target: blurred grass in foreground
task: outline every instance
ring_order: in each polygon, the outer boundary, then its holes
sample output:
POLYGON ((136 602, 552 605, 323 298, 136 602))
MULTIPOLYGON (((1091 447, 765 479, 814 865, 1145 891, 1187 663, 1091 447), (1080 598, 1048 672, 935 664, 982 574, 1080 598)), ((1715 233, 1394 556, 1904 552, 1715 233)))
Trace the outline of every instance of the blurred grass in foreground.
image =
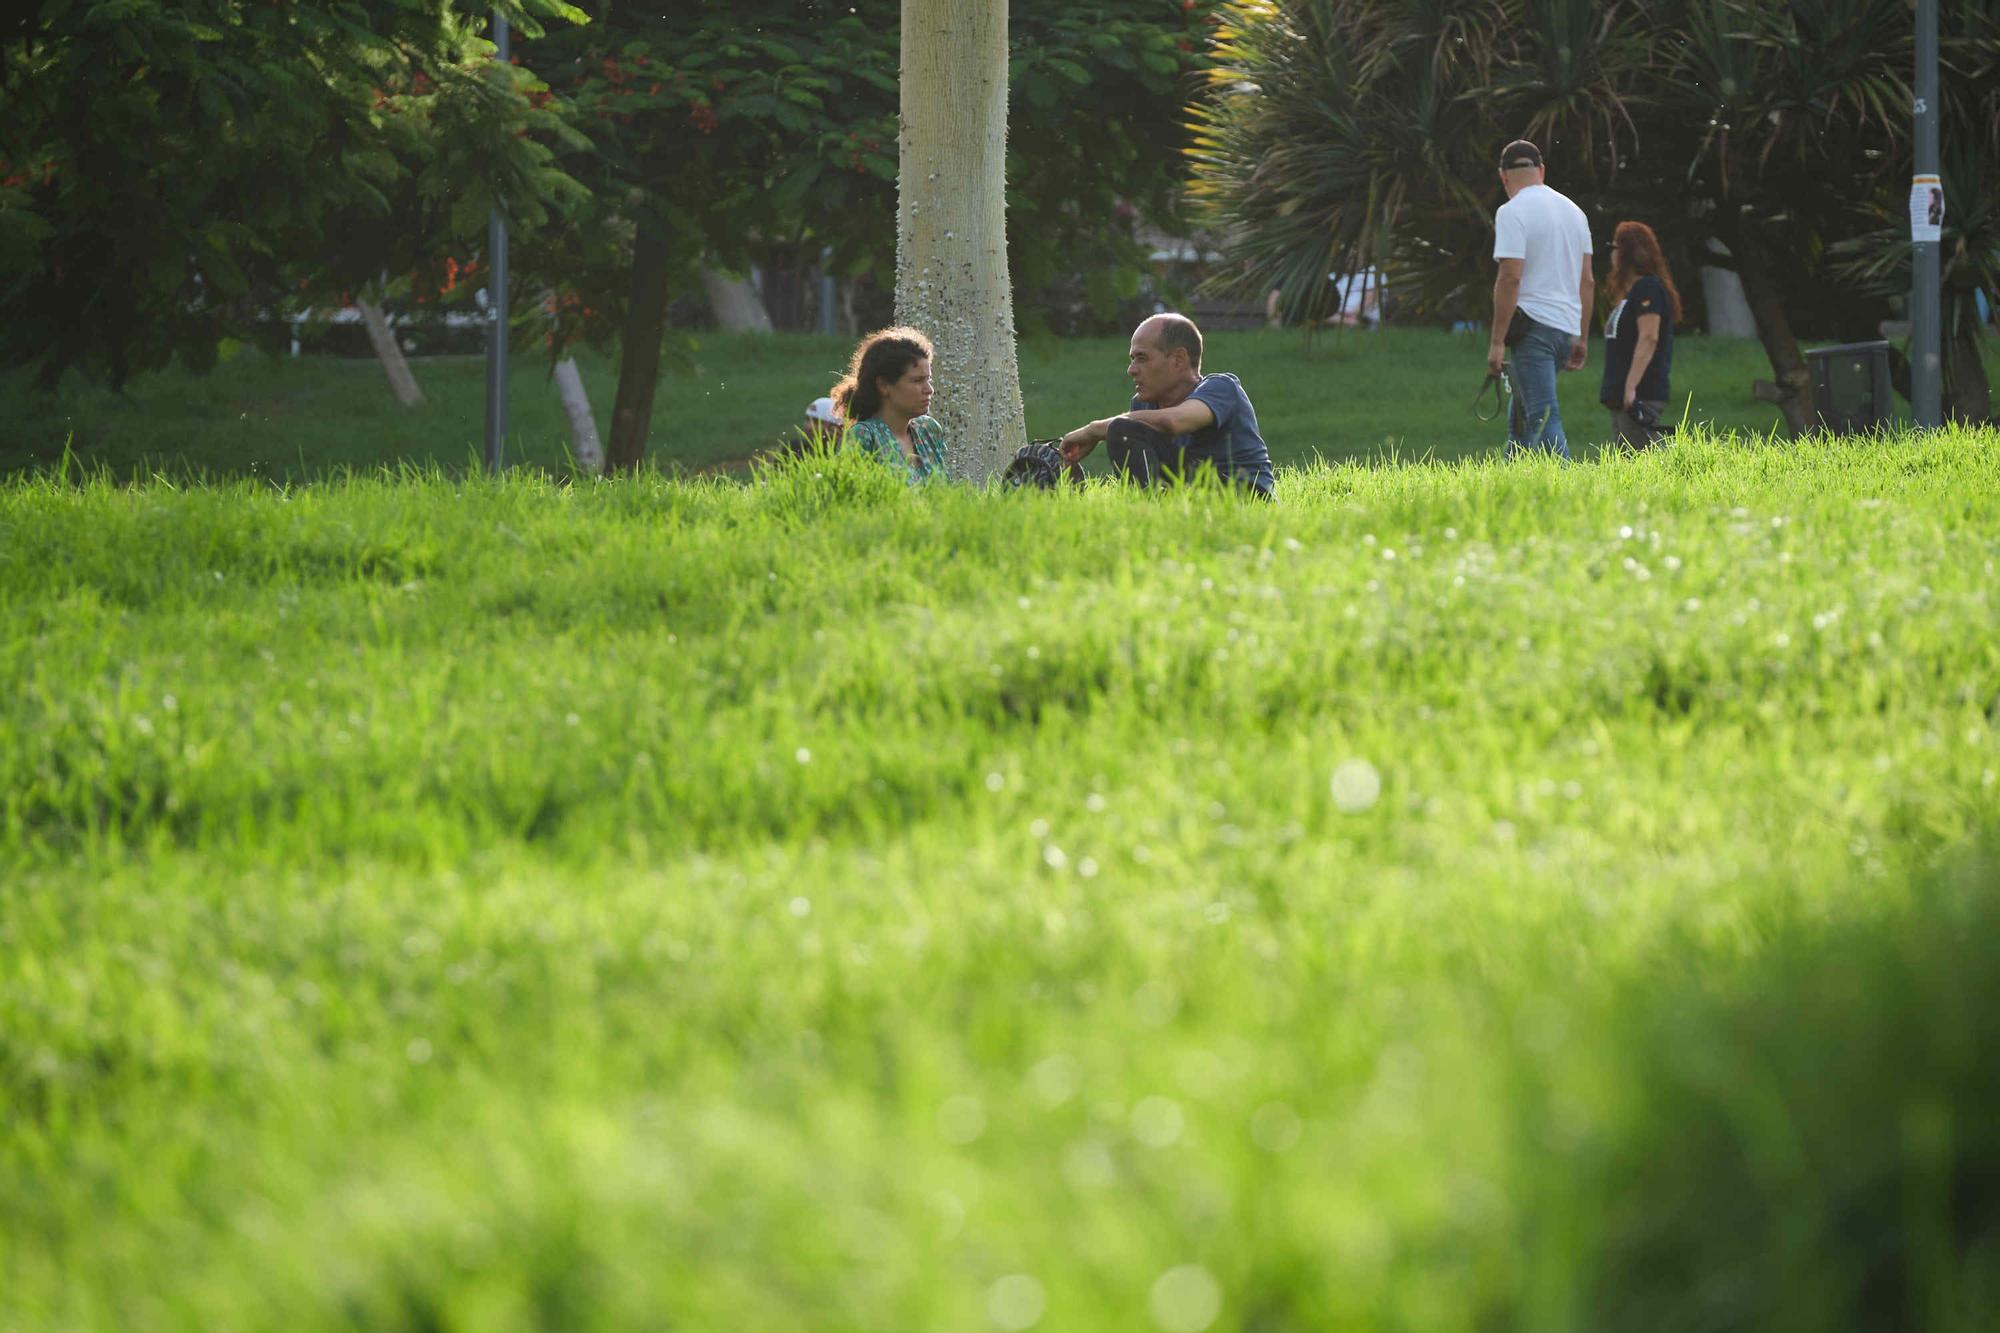
POLYGON ((18 1327, 1014 1327, 1327 1328, 1988 1327, 2000 1311, 2000 934, 1996 452, 1994 431, 1768 446, 1702 435, 1637 460, 1288 469, 1275 508, 1210 494, 912 492, 859 459, 809 460, 741 484, 357 477, 305 489, 0 482, 0 1142, 0 1323, 18 1327))

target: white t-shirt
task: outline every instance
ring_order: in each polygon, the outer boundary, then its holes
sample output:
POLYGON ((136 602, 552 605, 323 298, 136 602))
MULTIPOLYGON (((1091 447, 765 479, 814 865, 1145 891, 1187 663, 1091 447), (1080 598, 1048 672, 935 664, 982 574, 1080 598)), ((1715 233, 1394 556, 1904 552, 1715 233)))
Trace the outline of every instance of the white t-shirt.
POLYGON ((1574 336, 1582 336, 1583 316, 1579 291, 1583 264, 1593 251, 1585 213, 1566 197, 1542 183, 1523 188, 1496 212, 1494 259, 1523 259, 1518 307, 1536 321, 1574 336))
POLYGON ((1381 316, 1381 301, 1387 290, 1378 270, 1371 265, 1356 273, 1328 275, 1341 297, 1343 315, 1371 323, 1379 323, 1381 316), (1376 300, 1371 307, 1367 299, 1372 295, 1376 300))

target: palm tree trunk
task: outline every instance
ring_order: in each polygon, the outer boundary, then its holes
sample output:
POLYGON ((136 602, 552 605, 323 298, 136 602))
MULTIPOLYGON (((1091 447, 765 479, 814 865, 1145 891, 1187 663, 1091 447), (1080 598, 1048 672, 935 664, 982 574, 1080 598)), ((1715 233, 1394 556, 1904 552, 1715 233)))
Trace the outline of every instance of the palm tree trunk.
POLYGON ((1771 392, 1758 394, 1780 408, 1793 437, 1805 432, 1817 425, 1810 372, 1784 308, 1782 295, 1761 246, 1740 228, 1723 238, 1737 265, 1747 303, 1776 380, 1771 392))
POLYGON ((723 273, 711 266, 704 266, 699 275, 718 325, 728 333, 772 333, 773 325, 768 310, 748 279, 723 273))
POLYGON ((398 402, 407 407, 422 406, 426 400, 409 367, 408 363, 380 305, 367 299, 358 299, 355 304, 362 316, 370 341, 398 402))
POLYGON ((614 399, 606 472, 634 473, 644 455, 657 383, 667 310, 666 280, 668 256, 666 232, 658 223, 641 220, 635 238, 628 312, 621 336, 620 372, 614 399))
POLYGON ((557 363, 553 372, 554 381, 571 428, 571 454, 574 467, 583 476, 598 476, 604 471, 604 455, 587 394, 575 359, 571 356, 557 363))
POLYGON ((933 414, 945 428, 953 476, 978 482, 993 474, 1025 436, 1005 235, 1005 174, 1008 80, 1008 0, 903 0, 901 14, 901 112, 896 306, 898 321, 926 332, 935 346, 933 414))

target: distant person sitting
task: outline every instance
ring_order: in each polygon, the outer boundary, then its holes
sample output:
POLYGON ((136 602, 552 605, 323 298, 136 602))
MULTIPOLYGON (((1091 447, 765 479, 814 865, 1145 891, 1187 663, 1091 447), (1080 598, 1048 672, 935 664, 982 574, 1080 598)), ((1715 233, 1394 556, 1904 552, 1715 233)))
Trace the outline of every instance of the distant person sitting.
POLYGON ((805 447, 830 447, 837 442, 843 427, 839 410, 831 396, 816 398, 806 409, 803 423, 799 430, 799 435, 805 447))
POLYGON ((1371 328, 1379 328, 1382 318, 1382 300, 1385 288, 1379 270, 1370 265, 1354 273, 1330 275, 1340 297, 1340 310, 1328 322, 1349 326, 1366 325, 1371 328))
POLYGON ((1186 478, 1202 470, 1211 470, 1224 480, 1270 499, 1274 493, 1274 473, 1252 404, 1236 376, 1227 373, 1201 374, 1202 336, 1191 319, 1172 313, 1152 316, 1139 324, 1130 341, 1128 372, 1135 389, 1128 413, 1078 426, 1063 437, 1061 447, 1067 462, 1076 463, 1105 441, 1113 471, 1147 486, 1186 478))
POLYGON ((922 333, 908 327, 893 327, 868 335, 856 349, 847 374, 830 395, 849 431, 849 439, 856 446, 899 470, 911 484, 945 477, 947 444, 941 424, 926 414, 932 398, 931 343, 922 333))
MULTIPOLYGON (((1370 265, 1355 273, 1329 275, 1339 307, 1324 319, 1325 324, 1332 325, 1380 327, 1382 315, 1382 303, 1385 287, 1379 271, 1370 265)), ((1266 325, 1272 329, 1283 326, 1283 287, 1274 284, 1267 293, 1265 304, 1266 325)))

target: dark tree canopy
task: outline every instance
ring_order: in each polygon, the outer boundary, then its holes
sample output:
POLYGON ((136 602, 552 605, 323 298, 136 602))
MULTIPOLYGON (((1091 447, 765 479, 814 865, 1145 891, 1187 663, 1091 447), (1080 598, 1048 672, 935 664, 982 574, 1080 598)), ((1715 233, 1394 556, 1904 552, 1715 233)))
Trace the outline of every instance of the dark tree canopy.
MULTIPOLYGON (((899 0, 679 0, 675 2, 503 0, 516 29, 516 66, 492 60, 489 4, 449 0, 44 0, 0 27, 0 365, 31 365, 51 385, 73 369, 118 381, 174 360, 200 368, 224 344, 301 302, 335 300, 386 278, 396 291, 437 292, 482 255, 485 218, 497 197, 514 220, 522 305, 553 302, 561 317, 554 340, 625 338, 635 300, 658 307, 704 264, 732 267, 783 253, 829 252, 838 273, 889 273, 894 247, 899 0)), ((1172 218, 1187 171, 1185 105, 1198 92, 1216 0, 1014 0, 1011 17, 1010 260, 1026 288, 1081 272, 1100 307, 1135 289, 1145 260, 1131 220, 1172 218)))
MULTIPOLYGON (((483 34, 493 8, 434 0, 252 3, 248 0, 45 0, 25 24, 6 30, 0 64, 0 364, 37 366, 47 384, 76 367, 118 380, 177 358, 198 367, 212 360, 223 337, 242 330, 306 275, 336 283, 400 264, 480 226, 496 189, 532 223, 565 183, 551 167, 552 116, 531 106, 529 79, 494 63, 483 34)), ((538 18, 573 19, 582 15, 559 0, 506 0, 502 7, 530 34, 542 31, 538 18)))

